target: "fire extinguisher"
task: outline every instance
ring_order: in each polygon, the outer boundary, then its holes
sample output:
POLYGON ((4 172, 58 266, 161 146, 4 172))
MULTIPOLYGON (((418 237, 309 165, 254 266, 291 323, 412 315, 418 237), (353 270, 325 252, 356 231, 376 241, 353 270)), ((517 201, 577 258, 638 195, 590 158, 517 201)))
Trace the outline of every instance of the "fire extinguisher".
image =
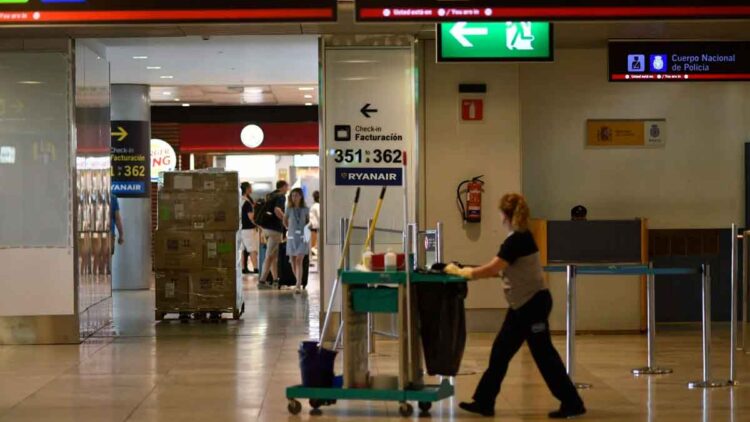
POLYGON ((465 180, 458 185, 457 192, 457 202, 464 222, 476 223, 481 222, 481 208, 483 187, 485 183, 482 179, 483 175, 481 175, 471 179, 465 180))

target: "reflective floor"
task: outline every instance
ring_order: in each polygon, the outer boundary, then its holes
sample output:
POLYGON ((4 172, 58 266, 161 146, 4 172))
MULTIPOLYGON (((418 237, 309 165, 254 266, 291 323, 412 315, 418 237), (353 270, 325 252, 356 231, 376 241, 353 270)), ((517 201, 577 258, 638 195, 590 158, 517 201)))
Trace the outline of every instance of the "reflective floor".
MULTIPOLYGON (((307 402, 300 417, 290 416, 286 410, 285 387, 299 382, 296 350, 300 341, 316 335, 318 328, 317 282, 313 281, 307 294, 296 296, 291 291, 259 290, 251 278, 246 281, 247 312, 243 320, 214 323, 153 322, 153 292, 120 292, 115 295, 115 325, 80 346, 0 346, 0 421, 164 421, 401 420, 396 404, 373 402, 342 402, 325 410, 322 416, 309 416, 307 402)), ((739 380, 746 382, 737 387, 695 392, 686 388, 686 382, 701 377, 700 334, 695 328, 662 328, 658 342, 658 364, 674 368, 674 375, 638 378, 630 376, 630 368, 644 365, 646 357, 645 336, 580 336, 578 342, 578 381, 593 383, 593 388, 582 392, 590 413, 583 420, 602 421, 750 421, 750 356, 738 355, 739 380)), ((505 421, 542 420, 557 404, 548 392, 525 346, 512 364, 498 403, 496 419, 505 421)), ((437 404, 430 414, 434 420, 478 420, 456 409, 457 400, 468 399, 486 362, 493 335, 471 335, 460 376, 456 377, 457 399, 437 404)), ((716 326, 713 358, 715 378, 727 379, 728 347, 726 331, 716 326)), ((395 344, 380 341, 373 365, 374 372, 389 372, 394 368, 395 344)), ((564 353, 563 337, 554 338, 559 350, 564 353)))

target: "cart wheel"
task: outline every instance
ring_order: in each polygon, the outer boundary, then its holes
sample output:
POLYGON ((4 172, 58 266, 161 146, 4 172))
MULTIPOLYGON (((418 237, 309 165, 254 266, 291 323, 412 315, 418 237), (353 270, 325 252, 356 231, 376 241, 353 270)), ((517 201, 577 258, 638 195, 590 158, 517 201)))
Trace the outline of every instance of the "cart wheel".
POLYGON ((400 403, 399 410, 400 415, 403 417, 408 417, 412 416, 414 410, 412 405, 404 402, 405 403, 400 403))
POLYGON ((298 415, 301 411, 302 409, 302 405, 299 401, 295 400, 291 399, 293 400, 289 400, 287 408, 290 414, 294 415, 298 415))
POLYGON ((314 399, 310 399, 309 402, 310 406, 315 410, 317 410, 324 405, 325 405, 325 402, 322 400, 314 399))
POLYGON ((163 312, 156 311, 155 314, 155 320, 157 321, 161 321, 164 319, 165 313, 163 312))
POLYGON ((426 413, 430 411, 432 407, 432 402, 419 402, 418 405, 419 409, 423 412, 426 413))
POLYGON ((190 313, 182 312, 179 315, 179 319, 181 323, 186 324, 184 323, 189 323, 190 319, 190 313))

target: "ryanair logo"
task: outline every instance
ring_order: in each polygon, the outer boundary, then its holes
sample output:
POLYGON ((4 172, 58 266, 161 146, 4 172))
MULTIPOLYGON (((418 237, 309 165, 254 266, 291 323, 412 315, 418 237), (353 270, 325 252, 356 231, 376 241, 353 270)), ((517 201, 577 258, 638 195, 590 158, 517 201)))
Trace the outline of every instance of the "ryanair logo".
POLYGON ((403 186, 403 168, 336 168, 336 186, 403 186))
POLYGON ((112 182, 111 191, 116 195, 125 197, 130 196, 137 196, 146 194, 146 186, 145 182, 123 182, 116 181, 112 182))

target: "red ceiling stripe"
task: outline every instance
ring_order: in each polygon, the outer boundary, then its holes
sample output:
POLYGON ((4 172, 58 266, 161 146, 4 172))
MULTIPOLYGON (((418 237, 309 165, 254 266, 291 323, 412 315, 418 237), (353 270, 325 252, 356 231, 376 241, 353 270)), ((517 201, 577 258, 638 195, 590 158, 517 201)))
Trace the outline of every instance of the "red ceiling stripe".
MULTIPOLYGON (((359 12, 360 19, 417 21, 422 20, 439 21, 495 19, 500 19, 521 17, 528 18, 558 18, 562 19, 573 18, 626 18, 663 17, 711 17, 715 16, 738 17, 750 15, 750 6, 717 6, 695 7, 675 7, 525 7, 491 8, 493 12, 489 17, 483 14, 475 16, 446 16, 440 17, 436 14, 439 8, 424 8, 394 7, 389 10, 428 10, 433 12, 430 16, 396 15, 392 14, 388 17, 383 17, 383 12, 387 8, 362 8, 359 12)), ((461 10, 468 10, 459 7, 452 9, 461 10)), ((445 7, 449 11, 452 7, 445 7)))
POLYGON ((641 77, 624 74, 611 74, 611 80, 619 80, 635 82, 673 82, 697 80, 703 81, 718 80, 750 80, 750 74, 746 73, 740 73, 736 74, 688 74, 688 79, 657 79, 655 74, 653 79, 648 79, 641 77))
POLYGON ((240 138, 240 134, 245 125, 244 123, 210 124, 180 124, 180 153, 200 152, 204 153, 209 152, 219 153, 226 152, 271 152, 275 151, 294 152, 319 152, 319 127, 316 122, 309 123, 276 123, 258 124, 263 130, 265 134, 265 140, 261 146, 252 150, 243 145, 240 138))
POLYGON ((248 10, 238 9, 216 10, 164 10, 158 11, 150 10, 114 11, 52 11, 38 12, 38 16, 33 12, 0 12, 0 22, 24 22, 28 23, 39 22, 98 22, 159 21, 218 21, 241 20, 295 20, 332 19, 334 15, 334 10, 326 8, 309 9, 299 8, 297 9, 262 9, 248 10))

